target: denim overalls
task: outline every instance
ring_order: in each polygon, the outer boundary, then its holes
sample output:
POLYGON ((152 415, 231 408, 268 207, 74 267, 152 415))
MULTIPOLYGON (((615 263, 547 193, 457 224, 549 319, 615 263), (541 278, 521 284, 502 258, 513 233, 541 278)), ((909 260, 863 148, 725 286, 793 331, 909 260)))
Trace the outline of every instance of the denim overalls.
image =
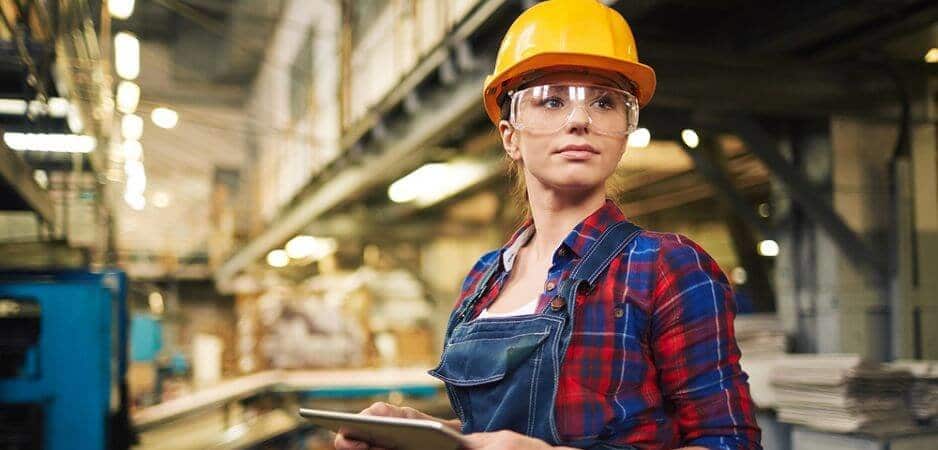
POLYGON ((583 284, 586 289, 593 286, 609 265, 642 230, 625 220, 609 227, 560 284, 560 294, 551 301, 549 307, 537 314, 469 320, 475 304, 482 296, 498 265, 494 262, 483 276, 476 288, 450 316, 441 363, 429 373, 445 382, 449 399, 462 424, 463 433, 510 430, 543 440, 550 444, 599 449, 628 449, 634 447, 609 445, 595 438, 562 443, 556 426, 554 408, 561 365, 572 335, 576 294, 583 284))

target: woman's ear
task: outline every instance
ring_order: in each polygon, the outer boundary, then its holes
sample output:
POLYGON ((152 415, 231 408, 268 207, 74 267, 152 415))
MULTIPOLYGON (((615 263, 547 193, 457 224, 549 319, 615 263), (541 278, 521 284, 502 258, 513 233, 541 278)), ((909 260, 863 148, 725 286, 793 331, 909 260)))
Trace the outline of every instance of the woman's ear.
POLYGON ((516 129, 506 120, 500 120, 498 127, 500 135, 502 140, 503 148, 511 159, 517 161, 521 159, 520 148, 518 142, 519 137, 516 129))

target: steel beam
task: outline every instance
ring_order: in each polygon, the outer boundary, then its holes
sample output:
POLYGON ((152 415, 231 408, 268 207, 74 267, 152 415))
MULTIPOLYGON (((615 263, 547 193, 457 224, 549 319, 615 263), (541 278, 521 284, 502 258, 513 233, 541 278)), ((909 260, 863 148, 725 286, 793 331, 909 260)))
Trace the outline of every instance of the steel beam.
POLYGON ((743 139, 748 150, 762 161, 791 196, 802 208, 807 216, 828 233, 841 252, 856 265, 867 270, 873 277, 880 278, 887 276, 887 262, 874 252, 843 220, 832 207, 812 190, 810 182, 778 152, 775 140, 752 118, 736 115, 726 115, 718 119, 721 129, 735 133, 743 139))
POLYGON ((40 187, 33 178, 31 169, 27 163, 0 139, 0 185, 3 185, 3 194, 0 198, 0 209, 9 210, 28 210, 36 212, 46 223, 54 223, 54 213, 51 201, 47 192, 40 187))
POLYGON ((759 230, 762 235, 767 238, 773 238, 775 233, 771 226, 761 219, 755 211, 748 203, 744 197, 739 193, 730 179, 729 174, 709 153, 721 151, 713 139, 703 137, 699 146, 694 150, 681 141, 681 147, 692 159, 698 172, 705 180, 711 184, 733 210, 735 214, 742 218, 751 228, 759 230))
POLYGON ((751 290, 753 310, 757 312, 771 312, 776 310, 776 301, 763 258, 757 252, 757 240, 752 230, 758 230, 763 238, 775 239, 775 230, 756 213, 754 209, 735 187, 725 155, 715 139, 709 136, 702 136, 699 147, 692 149, 682 142, 682 148, 693 160, 698 173, 712 185, 718 193, 717 197, 739 260, 747 272, 749 280, 746 284, 751 290))
POLYGON ((296 206, 277 219, 271 227, 250 242, 222 265, 215 273, 215 280, 219 290, 225 291, 235 275, 263 257, 269 251, 295 235, 313 220, 363 191, 388 181, 423 162, 434 148, 432 144, 443 132, 468 114, 472 114, 478 106, 478 89, 484 78, 484 72, 479 71, 462 75, 454 85, 441 89, 426 99, 426 107, 405 124, 393 132, 389 130, 384 142, 372 142, 368 146, 379 146, 374 149, 365 149, 366 153, 377 155, 364 161, 363 165, 347 168, 328 181, 299 200, 296 206))

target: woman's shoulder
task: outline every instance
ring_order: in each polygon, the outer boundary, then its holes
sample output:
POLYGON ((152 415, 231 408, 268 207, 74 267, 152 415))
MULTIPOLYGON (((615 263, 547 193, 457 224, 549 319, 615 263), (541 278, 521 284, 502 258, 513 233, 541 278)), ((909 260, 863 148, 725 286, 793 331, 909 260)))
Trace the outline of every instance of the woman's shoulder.
POLYGON ((693 285, 697 283, 711 281, 722 283, 727 283, 727 279, 723 270, 709 253, 697 242, 691 238, 681 233, 644 230, 637 238, 635 245, 631 252, 633 256, 637 255, 648 255, 644 258, 655 270, 656 289, 660 289, 665 285, 676 282, 682 285, 693 285))
POLYGON ((626 248, 625 252, 632 263, 645 264, 659 275, 667 274, 696 277, 706 276, 725 279, 725 274, 710 254, 697 242, 691 238, 681 233, 643 230, 635 239, 635 244, 626 248))
POLYGON ((489 270, 492 265, 497 263, 500 253, 500 249, 494 249, 485 253, 478 258, 466 276, 461 286, 457 304, 464 298, 466 294, 473 291, 481 280, 482 276, 489 270))

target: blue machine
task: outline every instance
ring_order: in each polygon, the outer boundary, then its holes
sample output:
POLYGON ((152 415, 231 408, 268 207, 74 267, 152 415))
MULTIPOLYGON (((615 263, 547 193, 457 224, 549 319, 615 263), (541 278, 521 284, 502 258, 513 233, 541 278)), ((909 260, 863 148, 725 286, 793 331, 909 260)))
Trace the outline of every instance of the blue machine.
POLYGON ((127 279, 124 273, 116 271, 89 272, 81 271, 60 271, 56 272, 20 272, 0 273, 0 449, 82 450, 127 449, 133 440, 127 407, 126 369, 127 315, 126 295, 127 279))

